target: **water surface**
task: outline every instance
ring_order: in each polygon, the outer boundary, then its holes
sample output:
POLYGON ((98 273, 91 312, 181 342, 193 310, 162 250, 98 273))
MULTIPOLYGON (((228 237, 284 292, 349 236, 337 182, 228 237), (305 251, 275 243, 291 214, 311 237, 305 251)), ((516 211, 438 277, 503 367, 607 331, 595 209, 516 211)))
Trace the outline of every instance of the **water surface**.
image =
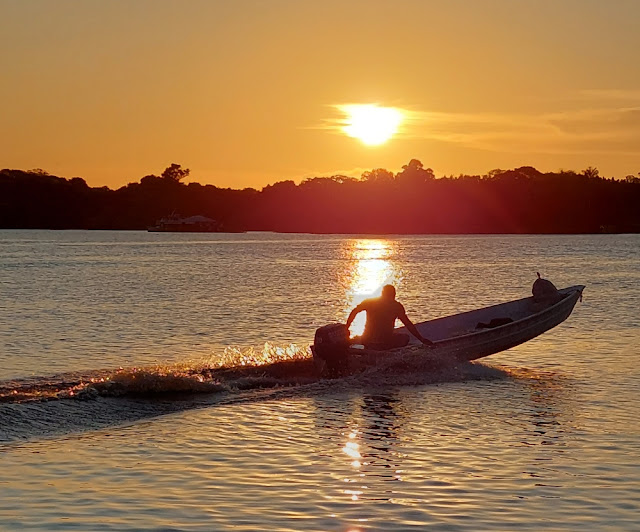
POLYGON ((1 488, 0 529, 9 530, 417 530, 429 527, 435 530, 636 530, 640 504, 639 372, 640 238, 636 235, 560 236, 423 236, 373 238, 275 234, 191 235, 124 232, 0 231, 0 392, 1 488), (209 382, 200 371, 216 365, 304 357, 316 326, 344 319, 354 304, 393 281, 410 317, 417 321, 529 295, 536 270, 560 287, 584 283, 585 296, 566 323, 531 342, 479 362, 429 373, 401 367, 332 381, 312 379, 300 368, 278 379, 262 375, 209 382), (109 394, 78 393, 88 380, 120 378, 109 394))

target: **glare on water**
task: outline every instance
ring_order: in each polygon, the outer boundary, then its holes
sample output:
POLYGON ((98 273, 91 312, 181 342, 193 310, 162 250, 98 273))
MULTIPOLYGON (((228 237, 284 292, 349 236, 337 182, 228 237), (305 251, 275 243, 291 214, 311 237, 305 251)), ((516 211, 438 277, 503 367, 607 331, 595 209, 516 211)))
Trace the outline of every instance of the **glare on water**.
MULTIPOLYGON (((400 271, 394 261, 394 257, 397 252, 397 246, 391 241, 380 239, 358 239, 345 242, 343 253, 349 262, 349 267, 345 270, 343 284, 347 287, 346 296, 347 307, 344 312, 347 313, 364 299, 379 296, 382 288, 386 284, 394 284, 401 279, 400 271)), ((353 336, 363 334, 366 315, 360 312, 356 317, 350 329, 353 336)))

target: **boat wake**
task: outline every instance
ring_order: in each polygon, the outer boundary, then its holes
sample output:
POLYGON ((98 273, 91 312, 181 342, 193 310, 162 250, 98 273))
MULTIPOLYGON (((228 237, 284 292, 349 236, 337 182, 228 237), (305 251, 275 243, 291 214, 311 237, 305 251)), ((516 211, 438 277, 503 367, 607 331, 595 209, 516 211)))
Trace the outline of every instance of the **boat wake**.
POLYGON ((221 354, 204 361, 147 367, 119 368, 115 370, 100 370, 59 374, 51 377, 33 377, 0 382, 0 403, 16 403, 39 402, 67 399, 85 400, 97 397, 152 397, 212 393, 285 384, 288 380, 292 385, 297 383, 296 375, 302 368, 306 369, 310 354, 305 350, 293 345, 281 348, 266 343, 262 351, 228 348, 221 354), (282 382, 277 379, 269 379, 268 375, 280 377, 282 382))
POLYGON ((505 378, 505 371, 476 363, 456 363, 435 357, 425 357, 423 351, 417 353, 415 348, 408 348, 386 356, 375 366, 360 368, 356 363, 352 372, 337 378, 329 379, 319 377, 308 349, 293 345, 282 347, 266 344, 262 350, 227 349, 220 355, 200 362, 148 367, 136 367, 63 374, 49 377, 33 377, 0 382, 0 442, 19 441, 109 427, 188 409, 214 405, 261 400, 287 395, 299 396, 329 392, 345 387, 352 389, 386 386, 414 385, 471 380, 505 378))

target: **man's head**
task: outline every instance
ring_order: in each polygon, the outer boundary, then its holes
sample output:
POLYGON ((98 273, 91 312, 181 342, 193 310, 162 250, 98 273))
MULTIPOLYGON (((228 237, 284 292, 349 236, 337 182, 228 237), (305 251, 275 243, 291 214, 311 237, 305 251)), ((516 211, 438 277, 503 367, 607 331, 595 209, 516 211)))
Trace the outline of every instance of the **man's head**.
POLYGON ((388 284, 388 285, 383 286, 381 294, 381 298, 393 300, 395 299, 396 292, 395 289, 393 285, 388 284))

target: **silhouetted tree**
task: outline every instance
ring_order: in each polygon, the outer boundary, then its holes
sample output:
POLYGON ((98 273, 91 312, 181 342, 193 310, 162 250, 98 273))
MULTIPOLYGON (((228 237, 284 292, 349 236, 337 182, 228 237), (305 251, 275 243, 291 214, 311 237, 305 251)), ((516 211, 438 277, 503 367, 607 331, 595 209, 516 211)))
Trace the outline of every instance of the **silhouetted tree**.
POLYGON ((161 177, 165 179, 174 181, 179 182, 183 179, 189 176, 191 170, 187 169, 182 169, 181 165, 173 163, 163 171, 161 177))
POLYGON ((293 180, 287 180, 283 181, 280 181, 270 185, 265 186, 263 189, 263 193, 279 193, 284 192, 286 193, 295 190, 297 186, 293 180))
POLYGON ((590 166, 583 171, 583 175, 587 177, 588 178, 595 178, 599 177, 599 170, 596 168, 590 166))
POLYGON ((373 183, 392 183, 395 178, 394 174, 390 171, 382 168, 378 168, 373 170, 362 173, 362 180, 373 183))
POLYGON ((396 180, 403 185, 412 185, 421 184, 431 180, 435 179, 434 171, 430 168, 424 169, 423 165, 418 159, 412 159, 408 164, 403 166, 401 171, 396 176, 396 180))
POLYGON ((47 176, 51 175, 50 173, 40 168, 34 168, 36 169, 29 170, 28 173, 43 176, 47 176))
POLYGON ((506 170, 498 169, 492 169, 494 170, 490 170, 484 177, 490 179, 494 178, 504 173, 505 171, 506 170))

